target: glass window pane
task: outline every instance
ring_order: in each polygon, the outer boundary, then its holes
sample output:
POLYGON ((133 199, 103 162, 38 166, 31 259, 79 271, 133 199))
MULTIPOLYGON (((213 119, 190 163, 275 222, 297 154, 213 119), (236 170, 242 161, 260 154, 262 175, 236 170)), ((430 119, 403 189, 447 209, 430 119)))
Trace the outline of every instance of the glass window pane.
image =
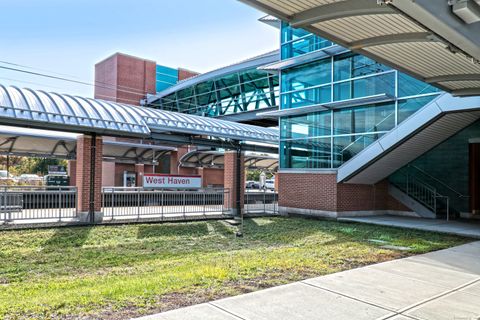
POLYGON ((398 96, 403 97, 423 94, 437 92, 441 92, 441 90, 428 84, 413 78, 400 72, 398 74, 398 96))
POLYGON ((282 168, 300 168, 307 169, 331 168, 331 138, 315 138, 313 139, 307 139, 291 141, 282 141, 280 145, 281 155, 281 159, 280 163, 282 168))
POLYGON ((335 57, 334 66, 334 81, 338 81, 373 74, 391 70, 390 68, 379 63, 371 59, 364 56, 359 55, 352 53, 348 53, 335 57))
POLYGON ((324 59, 319 61, 302 66, 293 68, 288 71, 282 72, 282 89, 285 93, 285 91, 290 91, 294 90, 303 89, 324 84, 331 82, 331 64, 330 59, 324 59))
POLYGON ((367 135, 358 135, 339 137, 334 137, 333 150, 333 167, 339 167, 344 163, 352 158, 368 146, 379 138, 382 134, 371 134, 367 135))
POLYGON ((398 103, 398 123, 402 122, 414 113, 427 104, 437 97, 436 95, 432 96, 428 96, 424 97, 401 100, 398 103))
POLYGON ((337 135, 359 133, 363 133, 385 131, 390 131, 395 125, 395 104, 378 104, 376 105, 372 105, 360 107, 342 109, 334 112, 334 134, 337 135))
POLYGON ((334 100, 338 101, 356 98, 365 97, 381 94, 395 95, 395 74, 392 72, 375 76, 349 81, 338 83, 334 85, 334 100))
POLYGON ((327 112, 314 113, 300 116, 283 118, 281 120, 281 133, 282 139, 302 139, 304 138, 331 135, 331 111, 325 111, 327 112))

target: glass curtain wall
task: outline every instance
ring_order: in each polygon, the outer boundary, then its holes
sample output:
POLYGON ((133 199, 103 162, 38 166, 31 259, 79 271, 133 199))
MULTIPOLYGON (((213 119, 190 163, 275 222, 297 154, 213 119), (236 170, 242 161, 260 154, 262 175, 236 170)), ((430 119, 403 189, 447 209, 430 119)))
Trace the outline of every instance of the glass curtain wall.
POLYGON ((253 69, 227 75, 196 84, 173 93, 160 99, 150 106, 166 110, 211 117, 219 116, 271 107, 279 106, 279 76, 259 70, 253 69))
MULTIPOLYGON (((436 97, 440 90, 363 56, 349 52, 310 62, 281 71, 281 110, 319 105, 326 103, 385 94, 394 98, 392 102, 367 105, 304 114, 296 116, 284 117, 280 119, 281 140, 280 145, 280 160, 281 168, 323 169, 338 167, 350 159, 436 97)), ((282 25, 282 58, 287 59, 300 55, 300 51, 289 49, 302 39, 307 39, 311 36, 317 38, 305 31, 293 29, 286 24, 282 25)), ((309 45, 310 51, 323 49, 309 45)))

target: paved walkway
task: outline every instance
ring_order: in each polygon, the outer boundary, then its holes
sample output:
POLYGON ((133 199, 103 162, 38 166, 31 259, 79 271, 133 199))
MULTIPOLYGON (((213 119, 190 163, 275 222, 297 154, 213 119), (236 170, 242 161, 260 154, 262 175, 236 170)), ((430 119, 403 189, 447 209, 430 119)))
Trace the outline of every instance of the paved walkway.
POLYGON ((338 221, 344 221, 364 223, 398 227, 437 232, 457 235, 480 239, 480 221, 450 221, 434 219, 424 219, 412 217, 388 216, 373 216, 369 217, 359 217, 339 218, 338 221))
POLYGON ((145 319, 176 320, 284 320, 307 319, 346 320, 381 319, 404 320, 420 319, 429 320, 469 320, 480 319, 480 241, 449 249, 334 274, 247 294, 176 310, 144 318, 145 319))

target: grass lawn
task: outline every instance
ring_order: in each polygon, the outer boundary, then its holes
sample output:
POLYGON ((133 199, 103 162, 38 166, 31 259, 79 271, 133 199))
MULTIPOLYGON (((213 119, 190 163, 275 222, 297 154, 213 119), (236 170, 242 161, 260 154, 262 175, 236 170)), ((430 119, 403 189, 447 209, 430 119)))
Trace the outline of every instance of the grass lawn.
POLYGON ((470 241, 463 238, 432 233, 366 225, 314 220, 281 218, 258 218, 245 221, 245 238, 235 238, 236 229, 221 221, 168 224, 106 226, 0 232, 0 318, 11 319, 36 318, 82 318, 121 319, 158 312, 321 275, 461 244, 470 241), (380 243, 368 241, 372 239, 382 240, 394 245, 410 247, 408 252, 382 249, 380 243))

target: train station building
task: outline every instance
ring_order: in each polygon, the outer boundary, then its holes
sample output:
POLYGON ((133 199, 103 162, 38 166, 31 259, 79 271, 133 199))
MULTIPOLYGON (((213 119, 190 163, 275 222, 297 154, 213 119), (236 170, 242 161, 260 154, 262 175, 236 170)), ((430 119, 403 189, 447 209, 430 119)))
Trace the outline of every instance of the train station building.
MULTIPOLYGON (((144 173, 191 175, 202 176, 202 187, 222 187, 232 191, 230 207, 239 208, 243 206, 244 167, 275 171, 279 212, 330 218, 386 214, 445 219, 478 219, 480 212, 480 45, 478 25, 472 24, 450 4, 435 6, 431 1, 323 0, 308 1, 242 0, 270 15, 260 20, 278 29, 281 39, 278 50, 203 74, 159 65, 155 62, 117 53, 95 65, 95 100, 12 88, 0 87, 3 124, 14 122, 41 129, 59 129, 85 134, 75 139, 75 158, 70 163, 71 174, 79 191, 80 212, 101 210, 101 193, 91 191, 106 186, 140 185, 144 173), (78 107, 86 114, 79 117, 78 107), (40 123, 49 120, 48 128, 40 123)), ((54 153, 68 153, 60 147, 56 145, 54 153)))

